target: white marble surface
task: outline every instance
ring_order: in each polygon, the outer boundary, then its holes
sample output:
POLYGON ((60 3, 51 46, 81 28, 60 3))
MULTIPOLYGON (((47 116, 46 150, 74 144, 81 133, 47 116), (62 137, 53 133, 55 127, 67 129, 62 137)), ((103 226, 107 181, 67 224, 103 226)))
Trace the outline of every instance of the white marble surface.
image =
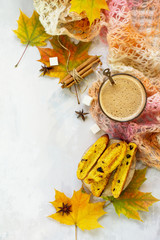
MULTIPOLYGON (((39 78, 40 63, 35 61, 39 58, 39 54, 36 48, 29 47, 26 54, 18 68, 13 68, 25 48, 11 31, 17 28, 16 20, 19 18, 19 8, 29 16, 33 13, 32 0, 1 0, 0 13, 0 51, 1 61, 0 66, 1 70, 0 83, 0 240, 61 240, 59 239, 68 240, 74 239, 74 227, 62 225, 46 217, 55 211, 48 201, 54 200, 54 189, 65 192, 68 197, 72 195, 73 190, 78 190, 82 184, 76 179, 76 168, 82 154, 85 150, 97 137, 90 132, 89 128, 94 123, 90 116, 86 122, 77 119, 74 112, 82 107, 77 105, 75 97, 68 92, 61 90, 57 79, 53 80, 46 78, 39 78)), ((84 231, 78 230, 78 239, 89 240, 93 239, 126 240, 155 240, 159 239, 160 233, 160 203, 156 203, 149 209, 149 213, 142 212, 143 223, 128 219, 122 215, 120 219, 116 214, 113 207, 109 206, 107 211, 108 215, 100 219, 100 222, 105 228, 91 231, 84 231)), ((160 172, 150 168, 147 173, 148 180, 143 185, 142 190, 152 192, 155 197, 160 198, 160 172)), ((102 60, 105 66, 107 51, 106 47, 96 41, 98 47, 96 51, 92 46, 92 53, 102 54, 102 60)), ((94 80, 96 76, 92 75, 89 80, 94 80)), ((83 106, 86 111, 89 108, 83 106)))

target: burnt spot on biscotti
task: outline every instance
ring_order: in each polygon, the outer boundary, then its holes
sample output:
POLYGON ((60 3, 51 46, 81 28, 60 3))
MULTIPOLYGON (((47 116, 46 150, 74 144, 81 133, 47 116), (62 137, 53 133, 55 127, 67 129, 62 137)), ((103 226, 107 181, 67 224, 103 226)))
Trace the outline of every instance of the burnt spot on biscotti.
POLYGON ((118 183, 120 183, 120 180, 117 180, 118 183))
POLYGON ((126 164, 127 165, 130 163, 127 161, 126 164))
POLYGON ((83 170, 80 170, 80 172, 81 174, 83 170))
POLYGON ((101 168, 103 167, 101 167, 97 168, 97 171, 100 172, 104 173, 103 169, 101 168))
POLYGON ((81 162, 87 161, 87 159, 82 159, 81 162))

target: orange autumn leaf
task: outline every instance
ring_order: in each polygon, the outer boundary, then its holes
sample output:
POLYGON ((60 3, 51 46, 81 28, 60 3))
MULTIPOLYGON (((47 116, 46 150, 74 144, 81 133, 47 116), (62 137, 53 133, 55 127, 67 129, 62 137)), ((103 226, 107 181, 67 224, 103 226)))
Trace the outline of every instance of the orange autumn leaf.
POLYGON ((40 52, 41 58, 39 61, 44 64, 48 67, 50 66, 49 58, 52 57, 58 57, 58 61, 59 65, 54 67, 48 72, 45 74, 51 77, 55 77, 60 79, 61 81, 67 74, 68 76, 67 67, 67 62, 69 54, 70 54, 68 65, 68 71, 71 71, 82 63, 89 58, 88 51, 91 44, 92 43, 88 43, 80 42, 77 44, 72 43, 69 38, 70 37, 65 36, 61 36, 59 37, 55 36, 50 40, 51 46, 52 44, 53 49, 49 48, 38 48, 39 52, 40 52), (66 49, 65 49, 61 46, 61 42, 63 45, 66 49))
POLYGON ((56 220, 63 224, 71 225, 75 225, 79 227, 82 230, 89 230, 97 228, 102 227, 98 222, 97 220, 106 213, 103 209, 104 203, 105 202, 92 203, 88 202, 90 201, 90 195, 82 192, 81 188, 79 191, 74 191, 72 198, 68 198, 65 194, 56 190, 55 191, 55 201, 51 202, 52 204, 55 208, 57 212, 49 216, 51 218, 56 220))
POLYGON ((100 16, 100 10, 103 9, 109 10, 108 6, 106 2, 106 0, 71 0, 71 7, 70 12, 75 12, 79 14, 85 11, 88 18, 90 22, 91 25, 93 21, 98 18, 99 20, 100 16))
POLYGON ((46 42, 45 42, 49 37, 50 39, 50 35, 49 35, 45 32, 44 28, 40 22, 38 13, 35 10, 33 13, 30 19, 28 16, 26 16, 20 9, 20 16, 18 21, 18 29, 13 31, 21 41, 22 44, 26 44, 27 45, 26 49, 28 46, 28 45, 35 46, 45 46, 46 44, 46 42))
POLYGON ((120 197, 116 198, 112 197, 103 198, 106 200, 108 200, 112 202, 114 206, 116 212, 120 217, 120 214, 124 214, 126 217, 141 221, 142 221, 138 211, 148 211, 148 207, 152 206, 151 205, 159 200, 151 195, 151 193, 147 193, 141 192, 138 190, 139 188, 146 179, 145 176, 146 172, 146 168, 145 168, 141 170, 136 170, 132 180, 131 182, 125 190, 121 193, 120 197))

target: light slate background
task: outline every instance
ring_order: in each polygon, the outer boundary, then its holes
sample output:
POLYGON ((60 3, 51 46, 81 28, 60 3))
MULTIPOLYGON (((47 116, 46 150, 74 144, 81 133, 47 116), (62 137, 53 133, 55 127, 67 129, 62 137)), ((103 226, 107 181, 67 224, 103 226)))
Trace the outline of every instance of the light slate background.
MULTIPOLYGON (((59 239, 68 240, 74 239, 74 227, 62 225, 47 218, 47 216, 55 212, 49 202, 54 200, 54 189, 64 192, 71 197, 73 190, 77 190, 81 187, 81 183, 76 179, 76 169, 81 156, 87 147, 91 145, 98 137, 93 135, 89 129, 94 122, 90 115, 85 123, 76 118, 74 111, 83 108, 88 111, 87 107, 77 105, 76 98, 68 91, 62 90, 58 84, 58 79, 40 78, 39 75, 40 63, 35 60, 39 60, 39 54, 36 48, 29 47, 19 67, 15 70, 14 66, 25 48, 11 31, 17 28, 16 20, 19 18, 19 8, 30 17, 33 9, 32 0, 1 0, 0 15, 0 54, 1 58, 0 69, 0 178, 0 240, 61 240, 59 239)), ((120 218, 116 215, 113 207, 109 206, 107 210, 108 214, 99 221, 105 228, 89 231, 84 231, 78 230, 78 239, 89 240, 93 239, 128 240, 155 240, 159 239, 160 233, 160 203, 156 203, 149 209, 149 213, 142 212, 141 215, 144 222, 129 220, 123 216, 120 218)), ((152 192, 155 197, 160 198, 160 172, 154 169, 149 169, 147 173, 148 179, 141 189, 144 191, 152 192)), ((95 53, 102 56, 102 60, 106 66, 107 47, 97 39, 92 46, 91 53, 95 53)), ((95 75, 91 75, 88 79, 90 83, 96 79, 95 75)))

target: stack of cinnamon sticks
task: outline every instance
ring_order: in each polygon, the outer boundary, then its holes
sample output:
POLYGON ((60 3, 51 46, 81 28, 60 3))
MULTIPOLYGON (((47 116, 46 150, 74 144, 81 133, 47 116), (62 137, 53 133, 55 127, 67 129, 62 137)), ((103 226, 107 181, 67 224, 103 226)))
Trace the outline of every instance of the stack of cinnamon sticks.
MULTIPOLYGON (((92 66, 95 64, 102 64, 98 56, 93 56, 89 57, 90 58, 86 60, 86 61, 76 68, 76 70, 80 76, 81 78, 85 78, 87 76, 91 73, 93 72, 93 70, 92 66)), ((69 88, 76 83, 75 82, 75 81, 72 75, 70 74, 69 74, 63 79, 62 79, 60 83, 62 84, 61 88, 69 88)))

